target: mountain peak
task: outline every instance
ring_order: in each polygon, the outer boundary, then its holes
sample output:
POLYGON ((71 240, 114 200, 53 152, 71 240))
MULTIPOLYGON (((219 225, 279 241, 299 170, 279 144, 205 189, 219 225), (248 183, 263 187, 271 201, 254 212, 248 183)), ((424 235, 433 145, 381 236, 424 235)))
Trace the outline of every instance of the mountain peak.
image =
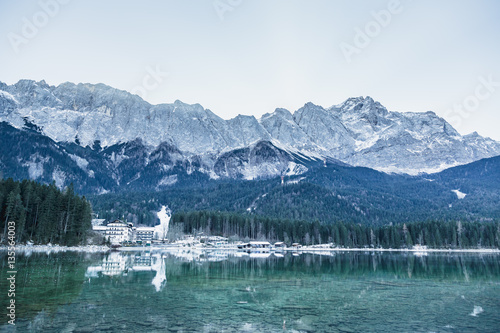
POLYGON ((370 118, 372 121, 376 117, 383 117, 387 116, 388 112, 386 108, 382 104, 377 101, 374 101, 370 96, 364 97, 360 96, 360 97, 349 98, 344 102, 336 107, 332 107, 331 110, 336 109, 343 113, 354 114, 359 114, 366 118, 370 118))
POLYGON ((466 137, 472 137, 470 138, 474 137, 478 137, 480 136, 477 131, 475 131, 466 135, 463 136, 466 137))
POLYGON ((206 109, 204 109, 202 105, 198 103, 192 104, 185 103, 179 100, 175 100, 173 104, 175 108, 185 111, 207 112, 210 112, 210 110, 206 109))
POLYGON ((302 108, 322 108, 322 107, 311 102, 307 102, 307 104, 306 102, 302 108))
POLYGON ((349 98, 338 106, 341 109, 345 111, 356 111, 361 109, 364 108, 370 107, 376 104, 381 105, 379 102, 375 102, 370 96, 365 97, 361 96, 359 97, 355 97, 349 98))
POLYGON ((272 113, 266 113, 261 116, 260 121, 264 121, 266 119, 274 117, 278 117, 283 118, 287 120, 293 121, 293 117, 292 113, 288 110, 284 108, 276 108, 274 112, 272 113))
POLYGON ((258 120, 253 116, 241 115, 226 121, 199 104, 188 104, 178 100, 169 104, 152 105, 133 94, 103 84, 77 83, 66 82, 56 87, 47 85, 46 81, 21 80, 14 85, 0 85, 0 121, 5 121, 20 129, 24 126, 26 119, 43 130, 44 135, 57 142, 73 142, 77 136, 79 145, 92 147, 95 141, 99 141, 103 148, 141 138, 144 145, 155 147, 165 142, 169 142, 185 155, 200 154, 204 156, 216 156, 221 152, 247 146, 259 140, 268 140, 290 150, 322 157, 339 159, 346 163, 383 170, 418 173, 423 170, 440 170, 447 166, 467 163, 477 159, 500 154, 500 143, 477 135, 461 136, 443 119, 431 112, 421 113, 388 112, 386 108, 369 96, 352 97, 340 104, 326 109, 309 101, 294 113, 279 107, 272 113, 265 114, 258 120))
POLYGON ((245 115, 239 114, 235 117, 231 119, 247 120, 253 121, 256 120, 255 116, 251 115, 245 115))

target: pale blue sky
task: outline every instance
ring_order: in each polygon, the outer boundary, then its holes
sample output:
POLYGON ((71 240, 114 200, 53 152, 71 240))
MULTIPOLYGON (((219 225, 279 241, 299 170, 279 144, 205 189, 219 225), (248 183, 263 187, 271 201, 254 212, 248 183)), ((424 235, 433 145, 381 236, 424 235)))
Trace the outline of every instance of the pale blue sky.
POLYGON ((252 114, 258 117, 281 106, 293 111, 309 101, 327 107, 353 96, 371 96, 393 111, 434 111, 448 120, 463 134, 475 131, 500 141, 500 42, 500 1, 419 1, 401 0, 398 6, 390 5, 391 1, 269 0, 125 1, 66 0, 56 8, 52 5, 56 0, 26 1, 0 0, 0 81, 12 84, 23 78, 45 80, 54 86, 66 81, 76 82, 104 83, 117 88, 136 92, 144 88, 143 79, 150 88, 144 98, 152 103, 174 102, 177 98, 188 103, 199 103, 226 119, 242 114, 252 114), (395 9, 383 27, 373 16, 373 12, 388 11, 390 7, 395 9), (158 83, 147 77, 154 68, 170 73, 158 83), (367 45, 355 44, 358 30, 369 32, 367 45), (358 48, 348 61, 342 50, 347 45, 358 48), (214 6, 224 4, 231 9, 219 14, 214 6), (35 33, 26 30, 29 24, 39 25, 35 33), (482 83, 489 80, 494 84, 482 83))

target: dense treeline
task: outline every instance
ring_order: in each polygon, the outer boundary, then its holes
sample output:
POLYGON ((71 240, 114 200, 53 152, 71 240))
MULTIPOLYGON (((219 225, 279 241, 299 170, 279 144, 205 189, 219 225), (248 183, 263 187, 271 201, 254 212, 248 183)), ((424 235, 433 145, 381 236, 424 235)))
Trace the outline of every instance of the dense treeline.
POLYGON ((333 243, 337 246, 343 247, 410 248, 414 245, 420 245, 432 248, 500 248, 500 222, 477 223, 460 221, 454 222, 440 222, 434 221, 407 223, 373 227, 352 223, 347 224, 340 222, 329 224, 323 224, 318 221, 314 222, 298 221, 252 216, 221 212, 198 211, 185 213, 180 212, 173 215, 170 223, 183 225, 184 233, 195 234, 200 233, 225 236, 227 237, 236 236, 241 239, 250 239, 276 241, 283 241, 289 244, 295 242, 310 245, 324 243, 333 243))
POLYGON ((33 181, 24 180, 20 182, 10 179, 0 180, 0 228, 2 242, 6 241, 8 234, 7 230, 8 222, 15 221, 15 230, 16 242, 32 241, 36 244, 53 243, 63 245, 74 245, 82 243, 86 240, 87 232, 91 227, 91 205, 86 199, 75 194, 74 189, 70 186, 63 191, 59 190, 54 184, 48 185, 43 185, 33 181))
POLYGON ((397 176, 397 182, 388 175, 381 175, 372 170, 360 170, 348 172, 334 171, 330 168, 323 168, 297 183, 292 182, 302 178, 289 179, 285 176, 285 184, 281 184, 281 179, 275 179, 248 181, 214 181, 198 187, 172 188, 157 192, 140 192, 112 193, 89 196, 94 210, 102 218, 109 219, 124 218, 137 224, 155 225, 157 221, 156 213, 162 205, 168 205, 172 211, 220 211, 282 219, 318 221, 324 223, 343 222, 347 221, 375 227, 395 223, 407 223, 430 220, 449 221, 486 222, 500 219, 500 211, 498 204, 500 197, 498 190, 484 191, 477 185, 468 187, 454 182, 445 186, 423 179, 417 180, 409 176, 397 176), (467 196, 460 200, 450 189, 462 189, 467 196), (354 172, 358 176, 353 178, 354 172))

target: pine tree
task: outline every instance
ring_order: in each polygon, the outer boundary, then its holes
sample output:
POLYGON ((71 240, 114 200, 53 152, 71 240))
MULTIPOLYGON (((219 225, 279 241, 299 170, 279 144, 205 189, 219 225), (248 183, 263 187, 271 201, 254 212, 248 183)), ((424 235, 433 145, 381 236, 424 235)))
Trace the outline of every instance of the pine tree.
POLYGON ((459 248, 462 248, 463 242, 463 229, 461 221, 458 221, 457 224, 457 236, 458 244, 459 248))
POLYGON ((15 187, 9 194, 7 198, 7 202, 5 212, 6 210, 6 214, 4 222, 4 227, 3 238, 5 241, 7 234, 7 230, 8 222, 11 221, 17 222, 20 217, 22 209, 22 202, 20 194, 20 190, 19 183, 16 183, 15 187))

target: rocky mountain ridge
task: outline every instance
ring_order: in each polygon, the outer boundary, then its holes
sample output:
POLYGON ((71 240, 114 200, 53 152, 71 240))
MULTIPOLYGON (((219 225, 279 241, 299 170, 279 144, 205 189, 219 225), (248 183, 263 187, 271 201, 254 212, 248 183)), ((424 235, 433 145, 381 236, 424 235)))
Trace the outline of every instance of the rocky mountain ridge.
MULTIPOLYGON (((177 181, 180 170, 188 175, 198 172, 212 178, 237 178, 252 179, 305 172, 308 163, 326 160, 367 167, 387 172, 414 174, 439 171, 449 167, 468 163, 484 158, 500 155, 500 143, 475 133, 462 136, 448 123, 433 112, 414 113, 390 111, 370 97, 351 98, 327 109, 309 102, 293 113, 281 108, 258 118, 240 115, 227 121, 198 104, 191 105, 176 101, 171 104, 151 105, 137 96, 102 84, 81 84, 65 83, 58 86, 50 86, 43 81, 22 80, 13 85, 0 84, 0 121, 20 131, 25 131, 27 127, 52 141, 55 149, 66 155, 90 178, 98 173, 107 174, 117 185, 144 178, 145 170, 155 170, 154 179, 143 179, 155 186, 167 186, 177 181), (91 165, 94 157, 99 160, 93 170, 91 165)), ((0 166, 18 160, 19 168, 25 168, 32 178, 41 177, 50 158, 40 151, 25 157, 20 150, 3 153, 0 166)), ((103 191, 109 190, 106 186, 102 186, 103 191)))

